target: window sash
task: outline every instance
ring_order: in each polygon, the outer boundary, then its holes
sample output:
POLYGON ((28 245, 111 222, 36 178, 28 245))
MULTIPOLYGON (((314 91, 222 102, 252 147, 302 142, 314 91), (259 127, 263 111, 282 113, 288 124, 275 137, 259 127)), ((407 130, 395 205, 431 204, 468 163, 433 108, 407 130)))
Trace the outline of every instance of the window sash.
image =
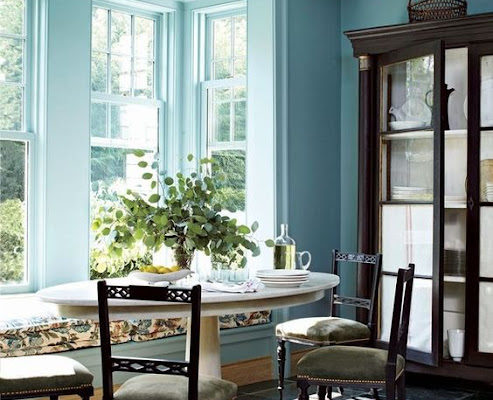
POLYGON ((22 117, 20 130, 0 130, 0 141, 17 141, 25 143, 27 154, 25 172, 25 201, 26 207, 24 240, 25 262, 24 268, 26 276, 24 281, 20 283, 11 283, 4 285, 0 285, 0 294, 11 294, 33 292, 36 288, 38 272, 34 267, 35 240, 34 236, 36 223, 35 206, 35 187, 34 176, 37 147, 37 138, 33 129, 34 124, 32 112, 34 108, 32 90, 35 64, 33 60, 34 50, 34 42, 33 38, 35 9, 33 0, 25 0, 23 34, 0 33, 0 37, 22 40, 23 44, 22 82, 0 82, 0 85, 22 87, 22 102, 21 107, 22 117))
POLYGON ((107 11, 106 50, 95 49, 91 49, 91 60, 94 54, 104 54, 106 57, 106 92, 92 91, 92 94, 115 96, 125 98, 131 97, 141 99, 157 99, 160 87, 159 76, 157 65, 160 61, 158 56, 161 43, 160 38, 162 15, 132 8, 121 7, 108 3, 93 3, 93 9, 97 8, 107 11), (112 23, 112 13, 113 11, 130 15, 131 19, 131 53, 127 54, 111 51, 111 45, 112 23), (129 57, 131 61, 130 76, 130 96, 119 95, 112 93, 111 61, 113 56, 120 57, 129 57), (154 21, 153 52, 153 57, 141 57, 135 55, 135 17, 142 17, 154 21), (135 74, 135 60, 142 60, 153 64, 153 79, 152 96, 151 98, 140 96, 138 97, 134 96, 135 86, 134 78, 135 74))
POLYGON ((231 48, 230 52, 231 56, 227 58, 217 58, 213 57, 214 40, 213 29, 213 22, 216 20, 231 17, 233 22, 235 16, 247 16, 247 9, 243 5, 239 5, 235 8, 227 11, 211 13, 206 15, 206 20, 205 22, 206 28, 205 59, 205 73, 206 81, 212 80, 213 67, 213 63, 220 61, 230 61, 233 74, 234 72, 234 61, 240 57, 235 57, 234 47, 235 49, 235 36, 234 23, 232 23, 231 30, 231 48))

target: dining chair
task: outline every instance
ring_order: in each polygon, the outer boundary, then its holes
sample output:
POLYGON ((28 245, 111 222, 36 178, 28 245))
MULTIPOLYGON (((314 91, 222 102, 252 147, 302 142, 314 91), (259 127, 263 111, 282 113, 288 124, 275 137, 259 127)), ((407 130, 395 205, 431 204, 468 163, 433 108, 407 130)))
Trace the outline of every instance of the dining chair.
POLYGON ((308 389, 310 385, 333 386, 343 387, 353 385, 360 387, 377 388, 385 388, 387 400, 395 400, 396 392, 399 400, 405 400, 405 368, 409 321, 414 273, 414 264, 409 264, 408 268, 402 268, 398 270, 389 345, 387 350, 375 348, 351 346, 337 346, 321 348, 311 351, 303 356, 297 364, 297 385, 300 391, 298 400, 309 400, 308 389))
POLYGON ((37 355, 33 356, 11 357, 0 359, 0 399, 5 400, 48 397, 52 400, 56 400, 59 396, 70 395, 78 395, 83 400, 89 400, 94 392, 92 384, 93 376, 86 367, 71 358, 54 355, 37 355))
MULTIPOLYGON (((371 286, 369 298, 362 298, 342 296, 338 285, 333 289, 331 297, 331 312, 329 317, 314 317, 291 320, 281 323, 276 326, 278 369, 278 387, 280 400, 283 398, 286 352, 285 343, 290 342, 304 345, 321 347, 345 344, 356 345, 372 344, 376 338, 376 309, 375 304, 377 297, 381 273, 382 254, 345 253, 336 249, 332 250, 332 273, 336 275, 340 273, 341 263, 350 264, 358 264, 370 268, 371 286), (354 320, 337 317, 338 307, 342 305, 364 309, 368 310, 366 323, 359 322, 354 320)), ((319 398, 324 400, 327 389, 331 392, 331 388, 320 386, 319 391, 319 398)))
POLYGON ((199 376, 199 354, 201 299, 201 286, 197 285, 191 288, 168 288, 148 286, 121 286, 109 285, 104 281, 98 281, 98 298, 103 378, 103 400, 231 400, 236 398, 237 388, 236 384, 225 380, 207 376, 199 376), (180 303, 190 304, 190 328, 189 361, 182 361, 148 358, 126 357, 112 357, 110 335, 108 300, 123 303, 127 300, 141 300, 180 303), (145 374, 133 377, 123 383, 117 391, 113 394, 113 373, 118 371, 145 374))

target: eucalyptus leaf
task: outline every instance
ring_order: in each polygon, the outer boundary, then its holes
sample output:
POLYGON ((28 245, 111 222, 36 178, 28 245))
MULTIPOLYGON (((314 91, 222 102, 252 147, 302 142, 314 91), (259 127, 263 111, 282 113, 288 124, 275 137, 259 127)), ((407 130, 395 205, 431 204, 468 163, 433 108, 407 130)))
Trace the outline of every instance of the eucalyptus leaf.
POLYGON ((138 166, 142 168, 146 168, 148 166, 148 162, 144 161, 140 161, 138 164, 138 166))
POLYGON ((269 239, 265 241, 265 245, 268 247, 274 247, 275 245, 274 241, 271 239, 269 239))
POLYGON ((151 203, 158 203, 161 197, 160 195, 155 193, 156 194, 152 194, 149 198, 148 201, 151 203))
POLYGON ((138 150, 134 150, 133 153, 136 157, 142 157, 146 154, 145 153, 143 150, 137 149, 138 150))
POLYGON ((152 173, 147 172, 143 174, 142 173, 142 178, 146 180, 152 179, 153 175, 152 173))

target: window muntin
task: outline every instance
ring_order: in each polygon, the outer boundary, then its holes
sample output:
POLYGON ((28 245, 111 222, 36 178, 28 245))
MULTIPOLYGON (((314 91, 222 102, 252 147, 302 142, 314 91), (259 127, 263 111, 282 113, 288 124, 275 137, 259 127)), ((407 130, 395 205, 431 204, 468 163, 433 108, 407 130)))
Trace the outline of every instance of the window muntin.
MULTIPOLYGON (((136 10, 124 10, 94 6, 93 11, 92 36, 92 93, 91 116, 91 218, 96 218, 101 207, 106 208, 116 204, 119 194, 124 194, 128 188, 141 193, 149 193, 149 183, 141 178, 143 170, 137 165, 138 161, 132 152, 137 149, 146 151, 144 158, 150 166, 157 160, 159 152, 159 139, 162 128, 162 115, 163 101, 159 98, 157 77, 158 45, 159 41, 157 35, 162 18, 157 14, 140 13, 136 10)), ((107 257, 104 246, 92 242, 90 264, 92 278, 126 275, 128 270, 117 265, 124 265, 130 261, 149 260, 149 255, 139 251, 125 251, 120 262, 107 257)))
POLYGON ((0 5, 0 290, 4 293, 32 290, 33 276, 31 272, 29 247, 31 242, 29 226, 31 219, 30 173, 33 158, 34 134, 29 132, 27 91, 30 85, 26 65, 28 56, 30 36, 28 13, 31 3, 25 0, 1 0, 0 5))
POLYGON ((203 108, 206 118, 205 132, 207 155, 215 159, 225 177, 219 188, 219 194, 221 201, 231 209, 236 210, 236 215, 240 220, 245 220, 246 200, 246 129, 247 95, 246 79, 247 65, 247 19, 245 10, 237 10, 226 15, 210 15, 207 22, 206 79, 202 84, 204 101, 203 108))

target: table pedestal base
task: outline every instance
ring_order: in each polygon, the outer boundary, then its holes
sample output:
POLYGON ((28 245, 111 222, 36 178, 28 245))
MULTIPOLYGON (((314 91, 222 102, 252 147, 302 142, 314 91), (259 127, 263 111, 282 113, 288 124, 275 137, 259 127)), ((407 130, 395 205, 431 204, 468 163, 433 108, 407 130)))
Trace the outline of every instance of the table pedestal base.
MULTIPOLYGON (((200 345, 199 368, 199 374, 211 376, 217 378, 221 378, 221 366, 220 337, 219 322, 218 317, 214 316, 202 317, 200 323, 200 345)), ((187 339, 186 343, 187 359, 189 359, 190 335, 191 329, 187 329, 187 339)))

